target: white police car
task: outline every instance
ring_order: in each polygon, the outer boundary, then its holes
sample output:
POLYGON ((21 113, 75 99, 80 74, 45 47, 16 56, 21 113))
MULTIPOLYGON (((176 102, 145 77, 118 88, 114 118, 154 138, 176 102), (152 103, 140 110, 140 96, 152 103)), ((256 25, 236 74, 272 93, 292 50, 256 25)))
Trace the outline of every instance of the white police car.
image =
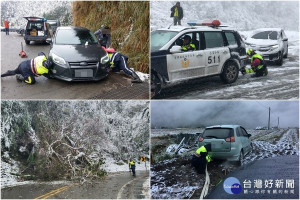
POLYGON ((168 28, 160 29, 151 32, 151 89, 152 95, 156 95, 160 93, 162 87, 163 87, 169 83, 174 83, 179 81, 216 75, 220 75, 221 80, 225 83, 232 83, 236 81, 239 73, 239 69, 245 66, 247 57, 245 45, 241 37, 238 32, 227 27, 220 26, 221 23, 217 20, 213 20, 200 23, 188 23, 190 26, 172 26, 168 28), (181 47, 183 44, 183 38, 187 35, 191 36, 191 43, 195 45, 195 51, 183 51, 181 47))

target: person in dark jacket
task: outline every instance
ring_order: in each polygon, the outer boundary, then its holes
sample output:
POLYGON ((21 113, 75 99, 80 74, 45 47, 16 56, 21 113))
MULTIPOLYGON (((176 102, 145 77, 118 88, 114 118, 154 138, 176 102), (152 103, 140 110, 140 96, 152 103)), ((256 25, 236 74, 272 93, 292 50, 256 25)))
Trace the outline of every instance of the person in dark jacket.
POLYGON ((130 159, 129 162, 129 168, 132 172, 134 177, 135 175, 135 163, 133 159, 130 159))
POLYGON ((104 50, 108 53, 110 64, 113 66, 112 69, 113 72, 120 72, 121 70, 133 78, 132 82, 135 83, 142 83, 142 81, 136 73, 131 69, 130 68, 127 63, 128 59, 128 57, 116 51, 112 48, 105 49, 104 47, 104 50))
POLYGON ((9 70, 5 73, 0 75, 2 76, 1 77, 11 76, 16 75, 17 80, 20 81, 24 82, 28 84, 33 84, 36 82, 35 77, 42 75, 48 78, 51 78, 49 74, 49 69, 50 69, 52 65, 52 61, 46 57, 44 53, 40 52, 36 58, 29 60, 24 61, 20 63, 18 67, 14 70, 9 70))
POLYGON ((175 24, 176 26, 178 22, 178 25, 181 25, 181 20, 183 17, 183 10, 181 6, 180 8, 180 2, 177 2, 176 5, 171 8, 171 17, 173 17, 174 26, 175 24))
POLYGON ((198 173, 200 174, 204 174, 205 172, 206 166, 211 160, 210 156, 208 154, 211 150, 211 144, 207 144, 203 146, 202 146, 196 150, 195 154, 193 156, 191 163, 195 168, 198 173))
POLYGON ((99 43, 100 41, 101 46, 104 46, 105 48, 109 48, 111 43, 111 38, 110 27, 106 26, 101 26, 103 27, 99 27, 101 28, 97 30, 94 34, 98 39, 99 43))

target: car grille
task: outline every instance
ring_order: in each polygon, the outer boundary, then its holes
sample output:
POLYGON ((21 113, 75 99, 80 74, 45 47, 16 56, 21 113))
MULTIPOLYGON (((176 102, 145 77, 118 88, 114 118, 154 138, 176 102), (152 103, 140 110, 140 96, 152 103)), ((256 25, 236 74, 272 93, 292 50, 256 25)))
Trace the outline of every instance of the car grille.
POLYGON ((80 68, 88 66, 97 66, 98 62, 69 62, 70 67, 73 68, 74 67, 75 68, 80 67, 80 68))
POLYGON ((72 76, 74 80, 87 80, 92 79, 94 78, 97 71, 98 62, 69 62, 69 63, 71 70, 72 76))

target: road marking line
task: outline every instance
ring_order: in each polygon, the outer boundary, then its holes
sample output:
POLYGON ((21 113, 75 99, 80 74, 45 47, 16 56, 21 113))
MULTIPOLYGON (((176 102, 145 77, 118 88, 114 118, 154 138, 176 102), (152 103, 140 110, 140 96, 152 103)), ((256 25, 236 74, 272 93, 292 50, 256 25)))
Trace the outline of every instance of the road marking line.
POLYGON ((133 180, 132 180, 128 182, 124 185, 122 187, 119 191, 118 196, 117 194, 117 199, 121 199, 121 195, 124 189, 127 185, 131 184, 131 182, 136 181, 138 181, 140 179, 145 177, 146 176, 142 176, 136 179, 135 177, 133 180))
POLYGON ((69 188, 75 184, 71 184, 73 185, 68 185, 57 189, 45 194, 40 196, 34 199, 46 199, 65 190, 69 188))

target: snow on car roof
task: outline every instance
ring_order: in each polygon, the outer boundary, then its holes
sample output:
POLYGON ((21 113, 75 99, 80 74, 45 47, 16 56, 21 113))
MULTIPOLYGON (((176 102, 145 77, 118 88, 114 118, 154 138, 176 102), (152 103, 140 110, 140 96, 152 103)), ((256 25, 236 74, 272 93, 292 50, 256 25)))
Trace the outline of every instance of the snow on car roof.
POLYGON ((232 128, 240 126, 241 125, 212 125, 214 126, 205 127, 208 128, 217 128, 215 127, 222 128, 232 128))
POLYGON ((283 29, 279 28, 259 28, 261 29, 257 29, 252 32, 258 33, 256 32, 270 31, 274 31, 279 32, 283 29))

